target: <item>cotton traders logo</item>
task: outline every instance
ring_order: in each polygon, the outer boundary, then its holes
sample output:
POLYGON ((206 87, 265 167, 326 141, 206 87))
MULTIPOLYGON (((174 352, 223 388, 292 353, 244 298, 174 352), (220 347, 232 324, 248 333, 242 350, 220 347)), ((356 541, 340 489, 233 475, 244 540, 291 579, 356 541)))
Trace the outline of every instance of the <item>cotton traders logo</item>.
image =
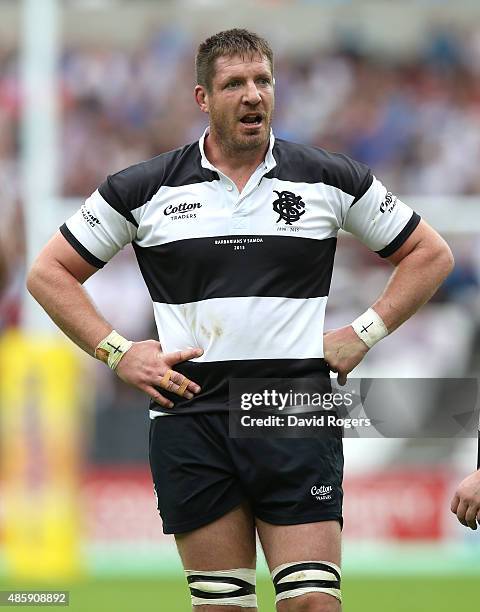
POLYGON ((293 192, 287 191, 281 191, 273 190, 279 196, 273 203, 273 209, 279 216, 276 222, 277 224, 280 220, 284 220, 286 225, 290 225, 298 221, 305 212, 305 204, 302 200, 301 196, 297 196, 293 192))
POLYGON ((170 216, 171 220, 184 219, 189 219, 196 218, 197 214, 193 211, 202 207, 202 204, 198 202, 194 203, 187 203, 185 202, 177 205, 169 204, 163 211, 165 216, 170 216))
POLYGON ((327 486, 323 485, 319 486, 313 485, 310 491, 312 496, 319 501, 328 500, 332 499, 332 493, 333 487, 330 485, 327 486))

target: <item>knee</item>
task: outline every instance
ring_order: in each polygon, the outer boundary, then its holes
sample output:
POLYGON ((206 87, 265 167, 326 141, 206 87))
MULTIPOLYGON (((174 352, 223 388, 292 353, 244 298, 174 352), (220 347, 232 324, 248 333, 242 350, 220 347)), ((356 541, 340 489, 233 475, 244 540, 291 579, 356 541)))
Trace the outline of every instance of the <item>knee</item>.
POLYGON ((332 596, 322 593, 308 593, 300 596, 282 600, 277 603, 277 612, 341 612, 341 605, 339 600, 332 596))
POLYGON ((276 593, 277 612, 341 612, 341 570, 337 565, 329 561, 306 561, 289 563, 279 566, 272 571, 272 578, 276 593))

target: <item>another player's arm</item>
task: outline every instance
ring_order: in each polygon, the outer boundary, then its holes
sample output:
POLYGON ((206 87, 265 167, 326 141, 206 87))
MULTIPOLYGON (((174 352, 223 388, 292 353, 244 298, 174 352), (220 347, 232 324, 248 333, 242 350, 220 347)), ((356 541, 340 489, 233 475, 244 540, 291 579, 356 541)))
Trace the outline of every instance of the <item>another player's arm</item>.
MULTIPOLYGON (((450 249, 441 236, 422 220, 417 227, 398 250, 386 259, 396 266, 382 294, 373 305, 373 309, 381 318, 389 334, 409 318, 425 303, 431 298, 453 267, 453 257, 450 249)), ((333 371, 338 372, 338 382, 343 386, 346 382, 348 373, 361 362, 369 347, 359 337, 350 324, 342 328, 327 332, 324 336, 324 349, 325 359, 333 371)))
POLYGON ((480 523, 480 469, 470 475, 461 482, 454 495, 451 504, 451 511, 455 514, 462 525, 470 527, 473 531, 477 529, 477 522, 480 523))
MULTIPOLYGON (((97 345, 112 331, 112 327, 97 310, 82 285, 97 269, 81 257, 58 231, 41 252, 30 270, 27 281, 27 288, 56 324, 68 337, 87 353, 94 356, 97 345)), ((159 343, 153 340, 136 343, 126 352, 116 368, 116 372, 121 379, 145 392, 161 405, 167 407, 173 407, 172 402, 162 396, 153 386, 162 386, 175 394, 185 383, 185 376, 170 370, 177 363, 198 357, 204 352, 197 348, 169 354, 163 354, 159 343), (169 381, 164 378, 170 369, 169 381)), ((200 390, 200 386, 189 380, 183 397, 190 398, 200 390)))

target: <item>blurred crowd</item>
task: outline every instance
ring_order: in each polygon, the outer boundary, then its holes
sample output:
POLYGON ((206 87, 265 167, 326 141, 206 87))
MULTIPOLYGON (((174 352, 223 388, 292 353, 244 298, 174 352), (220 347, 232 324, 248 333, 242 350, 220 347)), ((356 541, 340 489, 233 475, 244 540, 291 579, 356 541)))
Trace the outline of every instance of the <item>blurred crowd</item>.
MULTIPOLYGON (((348 39, 326 53, 313 50, 307 55, 279 55, 276 64, 276 102, 275 133, 280 137, 344 152, 370 165, 393 191, 403 194, 470 194, 480 192, 478 165, 480 157, 480 31, 457 37, 450 32, 436 31, 425 43, 423 54, 404 60, 371 56, 348 39)), ((193 102, 192 90, 194 84, 193 61, 196 43, 178 29, 160 31, 141 47, 130 52, 102 47, 65 49, 60 68, 64 117, 63 188, 65 195, 84 195, 95 188, 106 174, 198 138, 206 120, 193 102)))
MULTIPOLYGON (((371 54, 361 45, 348 38, 327 52, 313 50, 308 54, 281 53, 276 59, 276 116, 274 125, 277 136, 344 152, 370 165, 393 191, 403 194, 478 194, 480 183, 477 169, 480 153, 480 31, 462 32, 436 30, 424 41, 423 51, 414 57, 395 58, 371 54)), ((59 84, 63 116, 62 171, 64 196, 84 196, 94 189, 108 173, 198 138, 206 120, 193 102, 195 41, 179 28, 160 30, 140 46, 129 50, 102 45, 65 47, 59 64, 59 84)), ((19 141, 20 94, 17 50, 0 48, 0 178, 11 185, 18 184, 17 168, 19 141)))

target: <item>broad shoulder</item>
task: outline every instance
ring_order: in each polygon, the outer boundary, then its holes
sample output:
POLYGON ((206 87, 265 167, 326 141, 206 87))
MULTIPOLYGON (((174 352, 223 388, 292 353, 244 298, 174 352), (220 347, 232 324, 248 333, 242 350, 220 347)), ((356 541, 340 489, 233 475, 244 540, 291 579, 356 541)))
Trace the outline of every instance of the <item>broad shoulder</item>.
POLYGON ((369 167, 363 163, 359 162, 344 154, 331 152, 315 146, 296 143, 276 138, 273 153, 278 165, 271 172, 272 177, 295 182, 322 183, 335 187, 357 198, 361 192, 365 192, 371 184, 373 179, 369 167))
POLYGON ((174 150, 163 153, 150 159, 133 165, 107 177, 99 188, 99 192, 105 200, 115 207, 120 206, 131 211, 150 201, 162 186, 169 186, 173 187, 213 180, 212 173, 201 166, 201 159, 198 142, 195 142, 174 150))

